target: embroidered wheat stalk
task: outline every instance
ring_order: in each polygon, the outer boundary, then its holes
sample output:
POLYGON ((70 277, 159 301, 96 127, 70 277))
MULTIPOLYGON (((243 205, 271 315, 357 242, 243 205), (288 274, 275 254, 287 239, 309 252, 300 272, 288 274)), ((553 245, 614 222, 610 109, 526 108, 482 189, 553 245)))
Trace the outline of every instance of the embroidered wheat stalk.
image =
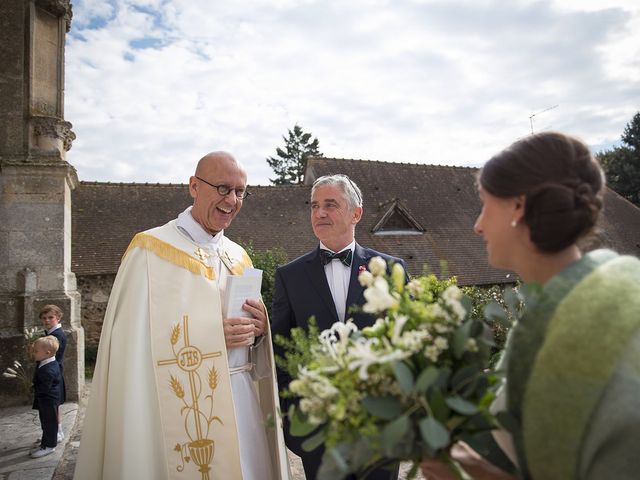
POLYGON ((180 335, 181 331, 179 323, 177 323, 172 326, 171 331, 171 344, 174 345, 176 344, 180 337, 180 335))
POLYGON ((208 381, 209 385, 213 392, 217 387, 218 382, 218 378, 217 369, 213 368, 209 370, 208 381))
POLYGON ((178 398, 183 399, 185 394, 184 390, 179 380, 172 375, 170 375, 170 385, 172 389, 178 398))

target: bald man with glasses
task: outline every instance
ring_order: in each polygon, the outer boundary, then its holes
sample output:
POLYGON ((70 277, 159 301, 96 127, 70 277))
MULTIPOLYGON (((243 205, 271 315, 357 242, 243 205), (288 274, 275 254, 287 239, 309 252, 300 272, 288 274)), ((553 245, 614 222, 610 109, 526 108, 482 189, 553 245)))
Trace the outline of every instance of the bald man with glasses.
POLYGON ((270 333, 265 306, 260 298, 246 298, 242 307, 248 316, 226 317, 225 292, 230 277, 241 274, 253 264, 244 249, 224 235, 248 196, 246 172, 233 156, 225 152, 213 152, 202 158, 189 182, 189 191, 194 203, 166 225, 137 234, 131 242, 122 260, 107 307, 75 475, 75 479, 125 479, 210 478, 254 480, 288 479, 288 466, 281 425, 276 409, 278 399, 270 333))

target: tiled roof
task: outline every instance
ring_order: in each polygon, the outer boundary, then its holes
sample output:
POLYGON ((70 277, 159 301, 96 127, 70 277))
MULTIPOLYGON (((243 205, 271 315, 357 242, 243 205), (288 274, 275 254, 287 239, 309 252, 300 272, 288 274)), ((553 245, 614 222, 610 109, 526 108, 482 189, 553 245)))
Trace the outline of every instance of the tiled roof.
MULTIPOLYGON (((364 215, 356 230, 356 237, 360 244, 404 258, 412 274, 422 273, 424 266, 439 274, 441 261, 447 262, 449 274, 457 275, 460 284, 488 284, 514 281, 514 275, 487 265, 484 244, 473 232, 473 225, 480 208, 474 182, 477 169, 461 167, 323 158, 309 160, 307 182, 324 174, 343 173, 348 175, 363 189, 364 215), (372 230, 393 203, 397 202, 426 231, 422 234, 402 235, 374 235, 372 230)), ((191 203, 186 185, 114 184, 82 182, 72 196, 73 228, 72 270, 79 275, 114 273, 129 241, 135 233, 168 222, 191 203)), ((251 242, 256 250, 280 247, 287 251, 290 260, 315 247, 317 243, 309 223, 309 207, 310 185, 295 186, 251 186, 252 195, 245 202, 243 208, 227 232, 230 237, 244 244, 251 242)), ((605 244, 623 253, 640 254, 640 210, 612 191, 607 191, 602 240, 605 244)))
POLYGON ((135 233, 163 224, 174 218, 192 202, 186 185, 173 184, 111 183, 81 182, 72 193, 72 271, 78 275, 112 274, 117 271, 122 256, 135 233))

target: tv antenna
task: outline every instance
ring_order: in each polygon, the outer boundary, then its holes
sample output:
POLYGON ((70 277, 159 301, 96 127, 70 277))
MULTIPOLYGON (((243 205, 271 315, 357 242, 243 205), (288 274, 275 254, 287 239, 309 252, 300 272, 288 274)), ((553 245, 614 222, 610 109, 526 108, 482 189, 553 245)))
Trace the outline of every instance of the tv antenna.
POLYGON ((529 116, 530 121, 531 133, 532 134, 534 134, 533 123, 533 117, 534 117, 540 114, 556 108, 560 105, 558 104, 551 106, 533 114, 529 116))

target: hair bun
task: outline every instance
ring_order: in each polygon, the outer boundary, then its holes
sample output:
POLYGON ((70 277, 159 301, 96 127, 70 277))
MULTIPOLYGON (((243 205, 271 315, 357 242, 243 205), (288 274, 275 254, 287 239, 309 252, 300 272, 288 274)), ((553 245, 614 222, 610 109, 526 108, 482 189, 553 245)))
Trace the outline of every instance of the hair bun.
POLYGON ((530 229, 531 239, 540 250, 548 252, 559 251, 569 246, 594 227, 602 205, 601 201, 588 184, 581 182, 575 186, 553 183, 547 183, 537 188, 526 196, 525 213, 525 220, 530 229))

